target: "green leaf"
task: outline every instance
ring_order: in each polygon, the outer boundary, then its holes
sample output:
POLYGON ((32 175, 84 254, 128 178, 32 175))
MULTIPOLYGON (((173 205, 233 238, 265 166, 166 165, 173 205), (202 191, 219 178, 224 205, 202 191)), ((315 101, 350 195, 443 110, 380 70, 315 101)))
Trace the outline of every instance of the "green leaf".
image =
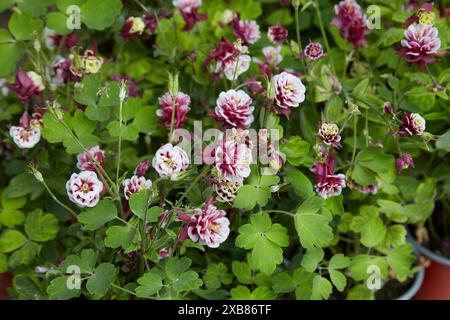
POLYGON ((251 0, 248 0, 244 1, 238 1, 232 2, 231 9, 235 12, 239 12, 240 14, 241 19, 247 19, 245 20, 255 19, 261 15, 262 13, 261 3, 259 1, 251 0))
POLYGON ((447 130, 447 132, 439 137, 437 141, 436 142, 436 148, 442 150, 449 152, 450 152, 450 130, 447 130))
POLYGON ((0 45, 0 76, 6 76, 10 74, 16 70, 16 66, 18 61, 20 60, 23 55, 24 51, 24 46, 19 43, 4 43, 0 45))
POLYGON ((97 258, 96 252, 92 249, 83 249, 80 255, 69 255, 58 268, 62 273, 67 273, 68 268, 73 265, 78 266, 81 274, 88 274, 93 273, 97 258))
POLYGON ((132 123, 139 131, 150 135, 157 130, 158 126, 158 123, 156 113, 156 107, 152 106, 147 106, 140 108, 137 112, 132 123))
POLYGON ((314 193, 313 186, 311 182, 301 171, 297 170, 290 170, 286 172, 286 181, 290 183, 293 186, 296 193, 298 195, 304 199, 307 199, 314 195, 314 193))
POLYGON ((281 145, 281 149, 282 153, 286 156, 287 161, 291 164, 297 166, 303 163, 306 155, 308 154, 310 147, 309 143, 303 140, 298 136, 292 136, 288 142, 281 145))
POLYGON ((26 266, 31 264, 36 256, 38 255, 40 249, 39 245, 33 242, 29 241, 27 241, 21 248, 16 251, 12 253, 9 259, 9 263, 11 268, 16 268, 20 266, 26 266))
POLYGON ((396 278, 400 281, 404 281, 406 278, 411 277, 414 273, 413 269, 413 265, 416 259, 416 257, 413 252, 413 246, 410 244, 405 244, 395 248, 388 253, 387 257, 387 261, 395 274, 396 274, 396 278))
POLYGON ((121 247, 125 249, 125 250, 131 246, 136 235, 136 229, 131 227, 121 226, 112 226, 107 229, 106 233, 106 237, 104 241, 106 247, 116 248, 121 247))
POLYGON ((342 254, 336 254, 330 259, 329 264, 329 268, 336 269, 342 269, 347 268, 350 264, 351 263, 350 259, 342 254))
POLYGON ((332 229, 329 225, 330 218, 324 215, 319 214, 318 212, 322 205, 322 199, 314 196, 304 201, 298 209, 294 218, 295 226, 297 232, 302 246, 307 249, 310 249, 316 247, 323 247, 330 243, 333 238, 333 233, 332 229))
POLYGON ((113 202, 109 200, 105 199, 99 202, 97 206, 90 208, 83 212, 78 216, 78 221, 84 225, 86 230, 91 230, 89 231, 95 230, 101 227, 107 223, 107 222, 111 221, 117 217, 117 209, 113 202))
POLYGON ((12 210, 21 208, 25 205, 27 201, 26 197, 15 197, 11 198, 7 196, 6 192, 2 192, 1 195, 1 204, 4 209, 12 209, 12 210))
POLYGON ((8 186, 5 190, 5 196, 13 198, 24 196, 30 194, 32 198, 36 198, 44 189, 44 188, 40 182, 38 182, 32 174, 24 172, 24 173, 19 174, 12 178, 8 186))
POLYGON ((129 141, 134 141, 138 139, 139 135, 139 128, 135 125, 132 124, 128 125, 124 125, 123 123, 121 128, 120 126, 120 122, 118 121, 111 121, 108 125, 107 127, 108 131, 112 137, 119 137, 120 133, 122 135, 122 139, 129 141))
POLYGON ((56 278, 52 280, 50 284, 47 288, 47 293, 49 294, 49 298, 53 300, 68 300, 79 296, 80 294, 80 289, 69 289, 67 283, 68 285, 68 281, 70 281, 70 277, 75 277, 73 276, 62 276, 56 278))
POLYGON ((236 197, 234 201, 234 206, 241 209, 250 210, 258 203, 262 208, 267 204, 269 199, 271 195, 271 191, 268 186, 264 186, 244 185, 238 189, 236 197))
POLYGON ((191 264, 191 259, 184 257, 180 259, 178 258, 171 258, 167 263, 165 268, 166 274, 171 281, 173 289, 178 292, 190 290, 194 290, 200 287, 203 283, 199 278, 197 273, 193 271, 187 271, 191 264))
POLYGON ((387 228, 387 232, 386 233, 385 238, 381 244, 382 250, 386 251, 392 247, 393 248, 397 247, 405 243, 406 241, 406 237, 407 233, 406 228, 402 225, 392 225, 387 228))
POLYGON ((36 276, 27 275, 23 274, 14 275, 13 284, 14 289, 19 296, 19 299, 38 300, 44 300, 48 299, 46 294, 41 287, 40 282, 36 276))
POLYGON ((312 292, 311 299, 316 300, 328 299, 332 292, 332 286, 330 282, 325 278, 319 275, 316 275, 313 280, 312 292))
POLYGON ((215 263, 213 264, 209 264, 205 273, 203 277, 203 281, 207 289, 215 289, 215 290, 220 288, 222 284, 227 285, 231 283, 233 278, 231 274, 229 274, 226 265, 223 263, 215 263))
POLYGON ((301 264, 304 269, 308 272, 314 272, 316 269, 319 263, 323 260, 324 256, 324 252, 322 248, 312 248, 307 250, 301 261, 301 264))
POLYGON ((136 282, 140 285, 135 289, 136 294, 140 297, 147 298, 153 295, 160 290, 163 286, 162 279, 160 275, 154 272, 150 271, 141 276, 136 282))
POLYGON ((262 287, 257 287, 252 293, 247 287, 240 285, 230 290, 231 298, 233 300, 272 300, 276 297, 275 296, 272 291, 268 288, 264 286, 262 287))
POLYGON ((378 257, 366 255, 359 255, 352 258, 351 264, 350 264, 349 268, 352 278, 357 281, 366 280, 371 275, 368 272, 368 267, 372 265, 377 265, 380 269, 380 274, 382 278, 386 279, 388 274, 388 264, 385 257, 378 257))
POLYGON ((92 275, 88 280, 86 284, 86 287, 90 294, 94 295, 95 297, 100 298, 104 296, 108 291, 110 287, 114 277, 116 273, 116 269, 114 265, 110 263, 103 263, 96 267, 95 271, 92 275))
POLYGON ((20 231, 14 230, 7 230, 1 235, 0 240, 0 252, 3 253, 8 253, 20 248, 21 247, 26 243, 27 239, 20 231))
POLYGON ((6 273, 8 270, 8 260, 6 255, 2 253, 0 253, 0 273, 6 273))
POLYGON ((374 300, 374 293, 370 290, 364 285, 357 285, 350 290, 346 298, 348 300, 374 300))
POLYGON ((72 31, 67 28, 67 21, 68 17, 64 14, 60 12, 51 12, 47 14, 46 19, 46 25, 49 29, 54 30, 56 34, 61 35, 66 35, 70 33, 72 31))
POLYGON ((339 292, 343 292, 347 284, 347 280, 345 276, 342 272, 332 269, 328 271, 330 272, 329 273, 331 281, 335 287, 336 287, 339 292))
POLYGON ((361 233, 361 242, 364 246, 369 247, 373 247, 379 244, 384 238, 386 234, 386 227, 380 217, 376 206, 362 206, 360 209, 360 215, 353 218, 352 222, 350 227, 353 231, 361 233))
POLYGON ((169 278, 169 279, 174 280, 181 274, 187 270, 188 270, 192 262, 192 260, 186 257, 179 258, 175 257, 168 260, 166 265, 165 268, 166 273, 169 278))
POLYGON ((325 110, 325 114, 327 119, 339 119, 341 116, 344 104, 343 105, 343 100, 338 96, 337 95, 333 95, 326 103, 325 110))
POLYGON ((21 211, 12 209, 4 209, 4 210, 0 212, 0 222, 7 227, 12 227, 16 225, 22 225, 25 220, 25 216, 21 211))
POLYGON ((238 230, 240 234, 236 239, 236 246, 247 249, 252 249, 251 258, 252 264, 258 269, 265 273, 270 274, 274 272, 277 265, 283 261, 282 249, 280 248, 288 246, 289 240, 287 233, 287 229, 279 224, 272 224, 271 220, 268 214, 255 214, 250 217, 250 224, 243 225, 238 230))
POLYGON ((30 14, 26 13, 22 13, 14 12, 11 17, 8 25, 10 30, 14 37, 18 40, 32 40, 34 37, 34 35, 40 34, 43 28, 43 22, 40 20, 34 19, 30 14))
POLYGON ((399 42, 403 39, 404 35, 404 29, 400 28, 391 28, 381 33, 381 36, 378 41, 379 46, 381 43, 382 45, 387 47, 392 45, 395 43, 399 42))
POLYGON ((359 167, 361 166, 378 175, 384 180, 389 183, 393 183, 396 177, 394 162, 395 160, 392 155, 388 155, 383 153, 383 149, 374 147, 368 147, 360 151, 355 160, 359 167))
POLYGON ((252 271, 249 265, 245 262, 233 261, 232 264, 232 271, 240 283, 247 284, 253 284, 252 271))
POLYGON ((116 18, 120 13, 122 9, 122 2, 119 0, 87 0, 86 3, 81 6, 81 16, 82 22, 88 26, 88 28, 98 30, 103 30, 111 26, 114 22, 116 18))
POLYGON ((48 213, 44 214, 41 210, 35 210, 27 215, 25 222, 25 231, 29 238, 32 240, 40 242, 45 242, 55 238, 59 230, 58 221, 54 215, 48 213))

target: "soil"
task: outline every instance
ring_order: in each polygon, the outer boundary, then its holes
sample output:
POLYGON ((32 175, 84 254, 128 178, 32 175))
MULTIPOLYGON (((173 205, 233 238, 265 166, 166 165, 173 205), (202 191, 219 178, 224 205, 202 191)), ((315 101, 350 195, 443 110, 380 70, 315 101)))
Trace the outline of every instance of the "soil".
POLYGON ((399 281, 394 280, 390 280, 384 284, 383 288, 375 293, 375 299, 378 300, 394 300, 398 298, 406 292, 413 284, 415 280, 415 278, 411 279, 408 279, 402 283, 397 282, 399 281))

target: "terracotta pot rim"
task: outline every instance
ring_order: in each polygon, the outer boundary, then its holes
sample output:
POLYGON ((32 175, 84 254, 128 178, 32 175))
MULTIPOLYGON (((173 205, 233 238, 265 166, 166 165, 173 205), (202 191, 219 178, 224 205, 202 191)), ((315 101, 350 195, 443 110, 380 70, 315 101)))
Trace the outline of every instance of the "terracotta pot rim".
POLYGON ((424 255, 435 262, 439 263, 446 266, 450 267, 450 259, 444 257, 433 252, 427 248, 417 242, 411 235, 412 234, 408 234, 408 241, 410 241, 414 246, 417 250, 418 252, 424 255))

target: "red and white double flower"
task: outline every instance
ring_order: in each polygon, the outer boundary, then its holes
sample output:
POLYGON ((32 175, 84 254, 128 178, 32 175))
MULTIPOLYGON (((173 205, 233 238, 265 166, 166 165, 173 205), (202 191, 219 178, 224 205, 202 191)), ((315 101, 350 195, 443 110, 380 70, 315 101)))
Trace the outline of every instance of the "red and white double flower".
POLYGON ((281 74, 275 75, 272 79, 274 90, 274 95, 273 99, 274 103, 277 108, 275 111, 281 112, 287 116, 289 116, 290 112, 289 108, 296 107, 305 100, 305 95, 306 89, 301 80, 297 77, 290 73, 282 72, 281 74))
POLYGON ((125 199, 128 200, 133 193, 138 193, 142 190, 146 189, 150 189, 152 186, 152 181, 149 179, 145 179, 145 177, 135 175, 130 178, 124 180, 122 185, 123 185, 125 199))
POLYGON ((254 120, 253 112, 254 108, 251 97, 246 94, 243 90, 229 90, 225 92, 221 92, 216 102, 216 106, 212 115, 217 120, 223 123, 225 127, 228 127, 244 129, 249 128, 254 120))
POLYGON ((93 162, 97 163, 99 166, 104 167, 105 154, 104 151, 99 148, 99 146, 96 146, 89 149, 85 152, 83 152, 77 155, 77 168, 83 171, 96 171, 96 169, 93 162))
POLYGON ((319 124, 319 129, 318 136, 326 145, 330 145, 338 149, 342 147, 340 143, 341 139, 339 128, 335 123, 327 122, 323 122, 319 124))
POLYGON ((213 198, 211 198, 202 206, 204 207, 195 209, 194 214, 190 216, 182 212, 178 212, 178 215, 181 220, 187 222, 180 234, 179 241, 183 241, 188 236, 193 241, 211 248, 216 248, 228 238, 231 229, 229 228, 230 222, 226 216, 226 211, 217 209, 213 204, 213 198))
POLYGON ((78 174, 74 172, 69 179, 66 184, 66 190, 70 200, 76 204, 81 207, 92 207, 96 206, 99 201, 101 193, 104 187, 102 182, 98 178, 96 173, 92 171, 82 171, 78 174))
POLYGON ((15 83, 8 85, 8 88, 14 91, 18 94, 20 101, 24 103, 30 101, 35 97, 40 95, 40 94, 45 88, 42 77, 34 71, 30 71, 26 72, 22 70, 17 72, 16 77, 15 83))
POLYGON ((152 161, 152 165, 161 177, 166 177, 172 180, 176 180, 179 174, 186 171, 190 163, 189 158, 186 152, 180 146, 174 146, 169 143, 158 149, 152 161))
POLYGON ((187 120, 187 114, 190 109, 189 105, 190 103, 190 96, 182 92, 178 92, 175 98, 174 106, 173 103, 171 93, 167 92, 162 96, 158 98, 160 106, 156 113, 159 118, 159 122, 167 128, 171 128, 172 116, 172 110, 175 109, 173 120, 173 124, 174 128, 181 128, 187 120))
POLYGON ((409 114, 410 113, 404 112, 402 119, 402 123, 399 127, 398 131, 394 133, 394 136, 399 136, 401 137, 417 135, 421 135, 425 132, 426 126, 426 122, 424 118, 417 113, 413 113, 409 114))
POLYGON ((420 65, 418 66, 423 69, 425 64, 433 63, 439 60, 432 57, 445 55, 446 51, 438 51, 441 46, 441 41, 438 36, 438 29, 432 26, 431 24, 411 24, 404 33, 405 38, 401 42, 403 49, 399 51, 399 55, 405 57, 408 63, 420 65))
POLYGON ((325 158, 325 162, 317 162, 313 164, 311 170, 314 174, 316 179, 315 190, 321 197, 325 199, 329 197, 341 195, 342 190, 346 185, 346 178, 344 174, 335 174, 334 164, 335 160, 333 155, 333 151, 331 148, 326 155, 324 151, 323 157, 325 158))
POLYGON ((232 140, 225 140, 218 144, 214 151, 214 157, 215 167, 220 177, 229 180, 241 180, 249 176, 251 171, 250 166, 253 160, 251 149, 244 143, 237 143, 232 140))
POLYGON ((41 132, 40 128, 34 127, 25 128, 21 126, 12 126, 9 131, 9 133, 14 142, 19 148, 24 149, 29 149, 34 147, 40 140, 41 136, 41 132))
POLYGON ((242 40, 246 44, 253 44, 257 42, 261 37, 260 28, 256 21, 252 20, 240 20, 238 15, 232 22, 232 27, 234 35, 242 40))

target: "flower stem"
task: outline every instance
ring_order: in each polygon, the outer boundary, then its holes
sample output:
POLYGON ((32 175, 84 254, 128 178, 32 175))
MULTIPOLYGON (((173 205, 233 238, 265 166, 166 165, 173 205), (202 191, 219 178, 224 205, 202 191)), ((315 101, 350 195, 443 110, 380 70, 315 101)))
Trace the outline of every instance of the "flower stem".
POLYGON ((43 178, 41 182, 42 183, 47 191, 55 202, 59 204, 62 207, 68 211, 75 217, 78 215, 69 207, 60 201, 52 191, 47 184, 43 178))
POLYGON ((120 100, 119 107, 119 130, 118 143, 118 147, 116 175, 116 190, 119 190, 119 179, 120 169, 121 157, 122 137, 123 114, 123 100, 120 100))
MULTIPOLYGON (((303 51, 303 47, 302 47, 300 31, 299 18, 299 7, 297 6, 295 6, 295 17, 296 31, 297 43, 299 47, 301 54, 303 51)), ((301 62, 303 67, 306 73, 307 68, 304 59, 300 57, 301 62)))
POLYGON ((320 11, 319 4, 318 0, 315 0, 315 4, 316 12, 318 18, 319 26, 325 45, 333 71, 334 74, 337 75, 333 60, 332 61, 331 55, 331 51, 326 33, 323 22, 322 17, 320 11))

